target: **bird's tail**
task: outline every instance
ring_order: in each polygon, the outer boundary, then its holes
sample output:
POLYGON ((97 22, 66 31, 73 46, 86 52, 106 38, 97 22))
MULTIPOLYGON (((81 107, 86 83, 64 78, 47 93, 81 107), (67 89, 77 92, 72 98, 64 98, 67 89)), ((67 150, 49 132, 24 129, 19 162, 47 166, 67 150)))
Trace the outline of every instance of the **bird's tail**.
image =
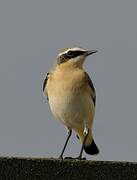
POLYGON ((93 139, 92 142, 90 145, 86 145, 85 144, 84 149, 86 153, 91 155, 95 155, 99 153, 99 150, 97 146, 94 141, 93 139))

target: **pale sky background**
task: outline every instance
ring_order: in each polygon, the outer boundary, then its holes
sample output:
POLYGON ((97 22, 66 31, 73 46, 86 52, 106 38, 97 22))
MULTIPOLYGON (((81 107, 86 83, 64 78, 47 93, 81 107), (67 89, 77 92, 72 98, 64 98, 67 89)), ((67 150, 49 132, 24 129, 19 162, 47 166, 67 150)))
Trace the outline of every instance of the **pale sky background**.
MULTIPOLYGON (((99 160, 116 160, 137 161, 137 0, 48 0, 1 0, 0 3, 0 156, 58 157, 60 153, 67 135, 66 130, 58 121, 56 121, 50 112, 48 104, 42 93, 42 87, 45 74, 53 65, 59 49, 64 47, 79 46, 89 49, 96 49, 100 51, 87 59, 85 67, 92 79, 96 88, 97 98, 97 105, 93 131, 95 140, 100 150, 100 154, 94 157, 84 154, 88 159, 99 160)), ((66 151, 65 156, 78 156, 81 145, 73 134, 66 151)))

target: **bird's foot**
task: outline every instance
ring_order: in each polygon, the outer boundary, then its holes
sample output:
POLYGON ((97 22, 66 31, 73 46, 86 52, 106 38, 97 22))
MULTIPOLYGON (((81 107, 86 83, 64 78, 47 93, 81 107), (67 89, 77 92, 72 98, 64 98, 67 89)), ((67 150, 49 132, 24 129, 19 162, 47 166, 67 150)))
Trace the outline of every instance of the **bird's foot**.
POLYGON ((66 157, 63 159, 69 159, 70 160, 75 158, 72 157, 66 157))
POLYGON ((80 158, 82 157, 77 156, 79 157, 72 158, 74 157, 66 157, 63 159, 74 160, 86 160, 86 157, 80 158))
POLYGON ((83 157, 83 158, 79 156, 74 159, 82 160, 86 160, 86 157, 83 157))
POLYGON ((58 157, 59 160, 63 160, 63 157, 61 156, 58 157))

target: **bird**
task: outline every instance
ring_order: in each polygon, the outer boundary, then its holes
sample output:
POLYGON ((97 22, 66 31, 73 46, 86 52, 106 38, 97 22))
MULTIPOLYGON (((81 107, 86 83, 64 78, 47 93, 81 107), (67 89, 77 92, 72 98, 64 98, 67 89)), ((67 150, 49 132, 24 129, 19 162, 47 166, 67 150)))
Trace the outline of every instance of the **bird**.
MULTIPOLYGON (((73 130, 75 132, 77 137, 80 141, 82 145, 78 157, 74 158, 81 160, 87 158, 82 158, 83 149, 88 155, 95 155, 99 153, 99 149, 96 144, 94 140, 92 131, 95 112, 96 102, 96 93, 94 88, 93 83, 88 74, 83 67, 84 63, 88 56, 94 54, 98 52, 97 50, 86 50, 80 47, 74 47, 70 48, 66 48, 61 50, 57 56, 55 65, 53 69, 49 72, 47 74, 43 84, 43 92, 47 99, 53 116, 65 126, 68 132, 67 138, 65 142, 59 158, 63 160, 63 155, 73 130)), ((65 157, 68 158, 73 158, 71 157, 65 157)))

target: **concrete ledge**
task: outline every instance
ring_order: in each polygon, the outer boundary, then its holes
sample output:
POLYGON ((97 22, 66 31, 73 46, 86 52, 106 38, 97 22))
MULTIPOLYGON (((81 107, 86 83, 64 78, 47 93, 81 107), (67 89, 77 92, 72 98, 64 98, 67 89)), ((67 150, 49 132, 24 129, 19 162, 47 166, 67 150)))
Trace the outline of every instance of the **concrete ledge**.
POLYGON ((12 158, 4 157, 0 157, 0 180, 71 180, 69 179, 76 180, 91 180, 89 179, 96 180, 137 180, 137 163, 129 162, 123 162, 103 161, 90 161, 84 160, 86 161, 70 160, 64 160, 62 161, 57 159, 35 158, 22 158, 10 157, 12 158))

